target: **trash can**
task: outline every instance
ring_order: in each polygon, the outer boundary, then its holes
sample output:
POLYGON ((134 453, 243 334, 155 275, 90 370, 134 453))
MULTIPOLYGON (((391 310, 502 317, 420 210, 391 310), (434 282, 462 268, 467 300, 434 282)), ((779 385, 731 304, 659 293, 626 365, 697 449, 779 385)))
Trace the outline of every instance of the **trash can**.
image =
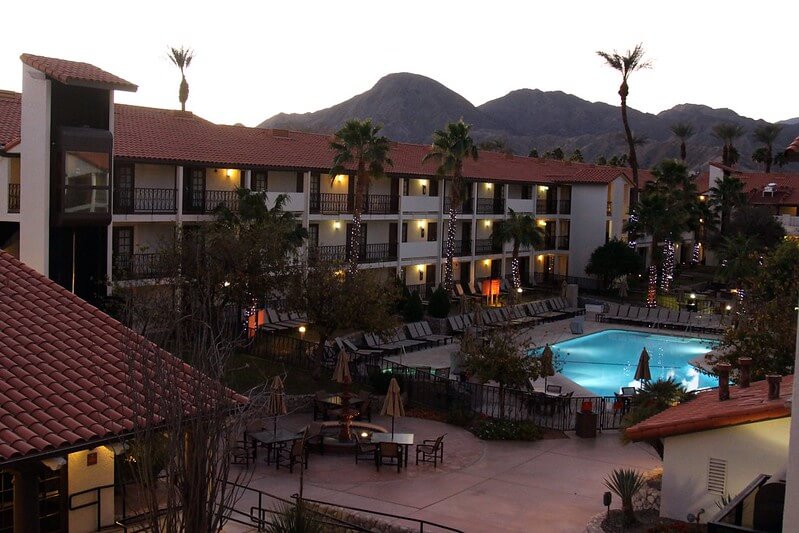
POLYGON ((576 436, 583 438, 595 438, 596 436, 597 414, 590 411, 581 411, 576 413, 576 436))

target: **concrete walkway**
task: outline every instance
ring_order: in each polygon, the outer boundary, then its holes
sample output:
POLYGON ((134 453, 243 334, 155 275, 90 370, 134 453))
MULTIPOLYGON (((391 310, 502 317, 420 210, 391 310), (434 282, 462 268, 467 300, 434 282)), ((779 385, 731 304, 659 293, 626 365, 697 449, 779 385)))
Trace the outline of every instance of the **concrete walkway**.
MULTIPOLYGON (((407 469, 398 474, 395 468, 386 466, 378 473, 371 463, 355 464, 352 455, 312 454, 304 478, 304 497, 427 520, 471 532, 582 532, 589 518, 602 510, 603 479, 615 468, 623 467, 647 470, 661 465, 652 448, 642 444, 621 445, 617 432, 609 432, 592 439, 569 438, 544 440, 531 443, 481 441, 462 428, 428 420, 404 418, 397 421, 397 432, 414 432, 416 442, 445 433, 445 463, 436 469, 431 465, 415 466, 413 450, 407 469)), ((250 487, 288 498, 299 490, 299 472, 278 471, 259 460, 259 464, 251 468, 250 487)), ((255 495, 249 494, 238 505, 243 508, 255 503, 255 495)), ((284 421, 287 427, 294 427, 307 422, 307 418, 284 421)), ((248 531, 246 527, 230 524, 224 530, 230 532, 248 531)), ((390 426, 390 420, 376 418, 375 422, 390 426)))

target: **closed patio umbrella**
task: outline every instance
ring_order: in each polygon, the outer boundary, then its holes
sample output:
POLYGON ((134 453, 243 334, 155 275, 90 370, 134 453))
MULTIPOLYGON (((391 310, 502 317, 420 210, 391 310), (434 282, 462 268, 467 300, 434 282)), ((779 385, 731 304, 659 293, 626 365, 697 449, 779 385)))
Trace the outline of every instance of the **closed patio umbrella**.
POLYGON ((269 395, 267 399, 266 410, 267 416, 274 416, 274 423, 273 430, 276 435, 276 427, 277 417, 287 413, 287 409, 285 403, 284 386, 280 377, 276 375, 271 385, 269 395))
POLYGON ((547 343, 540 357, 541 367, 540 371, 541 375, 545 378, 545 391, 547 384, 547 377, 554 376, 555 372, 553 361, 553 351, 547 343))
POLYGON ((634 379, 640 381, 651 381, 651 374, 649 364, 650 357, 645 347, 643 349, 639 358, 638 366, 637 366, 635 374, 634 379))
POLYGON ((349 355, 343 348, 339 353, 336 366, 333 375, 333 380, 339 383, 348 384, 352 382, 352 380, 349 368, 349 355))
POLYGON ((389 385, 384 403, 380 415, 392 417, 392 437, 394 434, 394 425, 395 417, 405 415, 404 408, 401 397, 401 392, 396 378, 392 378, 389 385))

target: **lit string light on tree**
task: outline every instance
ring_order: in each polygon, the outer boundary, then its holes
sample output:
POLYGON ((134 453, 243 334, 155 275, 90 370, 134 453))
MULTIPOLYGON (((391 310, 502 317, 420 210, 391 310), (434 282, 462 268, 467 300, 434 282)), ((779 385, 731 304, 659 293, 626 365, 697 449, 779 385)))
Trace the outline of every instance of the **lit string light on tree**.
POLYGON ((700 253, 701 245, 699 242, 695 242, 693 246, 693 250, 691 262, 693 266, 699 264, 700 260, 700 253))
POLYGON ((671 283, 673 279, 675 263, 675 256, 674 243, 669 239, 667 239, 664 246, 664 252, 663 271, 661 279, 661 288, 664 293, 669 292, 671 283))
POLYGON ((652 308, 656 307, 657 303, 656 297, 657 295, 657 269, 656 265, 652 264, 649 268, 648 279, 648 285, 646 305, 648 308, 652 308))
POLYGON ((452 290, 453 269, 452 264, 454 253, 454 243, 456 228, 455 221, 456 219, 455 208, 450 205, 449 214, 450 219, 447 230, 447 238, 445 246, 446 257, 445 270, 445 277, 444 277, 447 290, 452 290))
MULTIPOLYGON (((636 234, 634 230, 628 230, 628 236, 629 238, 628 245, 631 249, 635 249, 637 244, 637 238, 636 234)), ((632 212, 629 217, 628 222, 628 226, 635 228, 637 222, 637 216, 635 212, 632 212)))

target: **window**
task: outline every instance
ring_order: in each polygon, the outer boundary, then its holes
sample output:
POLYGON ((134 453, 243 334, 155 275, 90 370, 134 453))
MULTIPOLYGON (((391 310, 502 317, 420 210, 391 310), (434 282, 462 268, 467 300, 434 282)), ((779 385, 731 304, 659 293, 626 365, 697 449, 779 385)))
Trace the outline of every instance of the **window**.
POLYGON ((531 199, 531 186, 529 185, 523 185, 521 188, 521 199, 523 199, 527 200, 531 199))
POLYGON ((409 185, 410 179, 403 179, 402 182, 402 195, 405 196, 409 196, 409 185))
POLYGON ((308 242, 310 246, 314 248, 318 247, 319 239, 319 224, 310 224, 308 228, 308 242))
POLYGON ((133 227, 115 227, 113 230, 113 254, 129 256, 133 254, 133 227))
POLYGON ((433 242, 437 241, 437 222, 430 222, 427 226, 427 232, 428 230, 427 238, 428 242, 433 242))
POLYGON ((84 213, 109 213, 109 154, 101 152, 91 152, 69 151, 65 153, 64 198, 63 212, 71 214, 84 213))
POLYGON ((439 183, 437 179, 431 179, 429 183, 429 196, 433 197, 437 197, 439 195, 438 192, 439 183))
POLYGON ((251 184, 252 190, 257 191, 268 191, 268 175, 267 171, 256 171, 253 175, 253 179, 251 184))
POLYGON ((402 229, 401 242, 405 243, 408 242, 408 223, 403 221, 402 225, 402 229))

